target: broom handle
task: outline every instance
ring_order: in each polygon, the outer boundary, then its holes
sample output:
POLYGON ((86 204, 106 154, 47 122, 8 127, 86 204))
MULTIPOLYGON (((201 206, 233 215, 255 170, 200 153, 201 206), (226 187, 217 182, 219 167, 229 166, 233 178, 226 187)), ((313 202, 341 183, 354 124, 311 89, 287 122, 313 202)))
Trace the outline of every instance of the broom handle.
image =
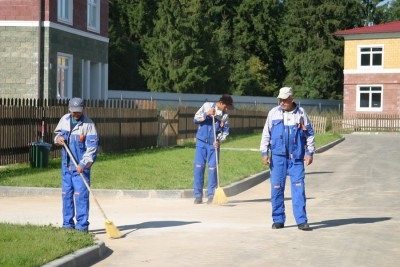
MULTIPOLYGON (((91 194, 102 214, 106 221, 107 220, 108 220, 106 215, 104 211, 97 200, 93 194, 91 189, 84 177, 82 173, 79 173, 84 183, 90 194, 91 194)), ((69 156, 72 160, 76 168, 78 165, 78 164, 71 152, 67 144, 64 141, 64 147, 66 150, 69 156)))
MULTIPOLYGON (((218 148, 215 148, 216 165, 217 179, 217 187, 220 187, 219 174, 219 168, 218 164, 219 166, 218 159, 218 148)), ((215 116, 213 115, 212 114, 213 126, 214 142, 216 142, 217 141, 216 136, 215 120, 215 116)))

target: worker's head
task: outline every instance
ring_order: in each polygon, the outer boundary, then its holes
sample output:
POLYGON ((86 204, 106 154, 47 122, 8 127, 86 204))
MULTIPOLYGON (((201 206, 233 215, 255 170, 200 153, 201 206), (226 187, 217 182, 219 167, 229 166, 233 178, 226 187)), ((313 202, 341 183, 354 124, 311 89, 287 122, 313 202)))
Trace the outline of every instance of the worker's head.
POLYGON ((233 100, 231 96, 227 94, 223 94, 225 95, 222 95, 218 102, 218 105, 219 109, 224 110, 222 111, 230 110, 234 109, 233 102, 233 100))
POLYGON ((293 100, 294 100, 293 95, 293 89, 290 87, 282 87, 279 92, 279 94, 277 98, 279 99, 279 104, 283 110, 287 111, 291 111, 293 109, 294 105, 293 100))
POLYGON ((76 120, 77 120, 81 117, 83 113, 84 105, 83 99, 79 98, 72 98, 69 102, 69 110, 71 114, 72 117, 76 120))

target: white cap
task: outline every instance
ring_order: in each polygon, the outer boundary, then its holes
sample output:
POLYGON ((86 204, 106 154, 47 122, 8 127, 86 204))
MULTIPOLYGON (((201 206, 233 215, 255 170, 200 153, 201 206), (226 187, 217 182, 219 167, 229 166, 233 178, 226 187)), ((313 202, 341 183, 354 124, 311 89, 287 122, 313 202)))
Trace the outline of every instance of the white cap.
POLYGON ((279 92, 279 94, 277 98, 280 99, 286 99, 291 96, 293 95, 293 91, 291 87, 282 87, 279 92))

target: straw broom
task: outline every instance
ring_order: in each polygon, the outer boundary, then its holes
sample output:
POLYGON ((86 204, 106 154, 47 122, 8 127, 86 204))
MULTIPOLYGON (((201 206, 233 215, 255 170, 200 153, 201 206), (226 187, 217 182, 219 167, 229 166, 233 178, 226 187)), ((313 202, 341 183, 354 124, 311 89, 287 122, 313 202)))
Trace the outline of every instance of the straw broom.
MULTIPOLYGON (((226 204, 228 201, 227 197, 222 187, 220 187, 219 169, 218 154, 218 148, 215 148, 216 165, 217 179, 217 187, 215 191, 212 203, 215 204, 226 204)), ((217 141, 216 136, 215 119, 214 115, 212 116, 213 122, 213 127, 214 137, 214 141, 217 141)))
MULTIPOLYGON (((108 219, 99 203, 95 197, 84 177, 82 173, 80 173, 80 175, 84 183, 95 202, 100 210, 102 214, 105 219, 105 228, 107 236, 112 239, 116 239, 121 237, 121 234, 119 230, 114 224, 113 222, 108 219)), ((74 163, 75 167, 79 166, 76 160, 72 154, 67 144, 65 143, 64 142, 64 147, 66 150, 69 156, 72 160, 74 163)))

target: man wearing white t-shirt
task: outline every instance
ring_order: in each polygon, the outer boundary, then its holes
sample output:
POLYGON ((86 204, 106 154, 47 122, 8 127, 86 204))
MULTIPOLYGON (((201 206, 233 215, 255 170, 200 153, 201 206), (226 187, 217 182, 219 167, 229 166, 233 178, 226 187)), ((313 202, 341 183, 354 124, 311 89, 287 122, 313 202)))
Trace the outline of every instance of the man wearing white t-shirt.
POLYGON ((293 213, 299 230, 311 230, 307 220, 306 206, 305 185, 304 181, 305 177, 305 171, 304 164, 309 165, 313 162, 313 157, 315 146, 314 132, 310 121, 304 109, 296 104, 293 97, 293 91, 291 87, 284 87, 280 89, 278 97, 279 101, 279 105, 269 111, 263 131, 260 145, 260 149, 263 163, 270 166, 270 171, 272 216, 273 222, 272 229, 279 229, 284 228, 286 218, 284 200, 284 193, 287 174, 290 177, 293 213))

